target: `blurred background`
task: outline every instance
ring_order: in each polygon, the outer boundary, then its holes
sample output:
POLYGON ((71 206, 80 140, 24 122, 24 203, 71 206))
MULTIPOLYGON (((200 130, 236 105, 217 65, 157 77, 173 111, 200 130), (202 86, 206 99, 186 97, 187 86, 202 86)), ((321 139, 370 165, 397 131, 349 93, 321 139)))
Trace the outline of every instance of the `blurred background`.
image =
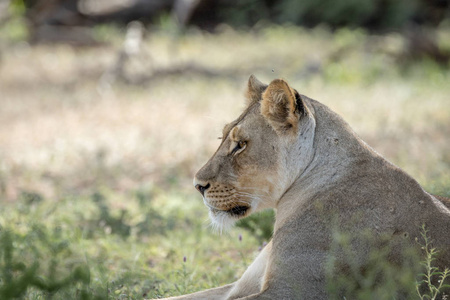
POLYGON ((218 147, 222 126, 237 117, 244 107, 243 95, 248 77, 254 73, 263 83, 282 77, 301 93, 324 103, 343 116, 361 137, 388 159, 407 171, 431 192, 450 197, 450 1, 446 0, 243 0, 44 0, 0 0, 0 246, 0 299, 141 299, 181 294, 227 283, 236 280, 272 235, 273 211, 242 220, 235 229, 220 236, 208 228, 207 211, 192 185, 193 176, 218 147))

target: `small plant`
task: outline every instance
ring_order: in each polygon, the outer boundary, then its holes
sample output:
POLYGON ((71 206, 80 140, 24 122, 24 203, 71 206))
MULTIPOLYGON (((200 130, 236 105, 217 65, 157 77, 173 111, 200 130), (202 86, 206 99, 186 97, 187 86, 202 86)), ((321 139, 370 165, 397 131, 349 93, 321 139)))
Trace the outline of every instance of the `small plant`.
POLYGON ((266 241, 269 241, 272 236, 273 230, 273 225, 275 216, 273 210, 267 210, 260 213, 251 215, 245 218, 238 221, 236 225, 237 227, 242 228, 248 231, 252 235, 258 239, 259 243, 262 243, 266 241))
POLYGON ((110 233, 117 234, 123 238, 129 237, 131 230, 131 226, 125 222, 127 211, 122 209, 120 216, 116 217, 111 214, 110 207, 106 204, 106 200, 104 196, 100 193, 97 192, 92 195, 93 202, 97 205, 100 212, 98 223, 104 227, 110 228, 110 233))
POLYGON ((90 270, 87 264, 80 264, 72 267, 69 271, 61 272, 60 268, 61 256, 67 255, 68 247, 64 242, 58 241, 56 237, 49 234, 44 228, 34 227, 32 231, 24 235, 15 232, 8 228, 0 228, 0 299, 12 299, 26 296, 28 291, 32 290, 35 295, 45 296, 47 300, 51 298, 61 291, 66 291, 71 288, 76 289, 77 299, 103 299, 101 298, 92 296, 89 291, 89 285, 91 281, 90 270), (33 252, 34 256, 30 261, 24 258, 24 253, 20 253, 17 248, 25 248, 32 250, 26 252, 33 252), (45 255, 51 257, 49 261, 42 260, 43 252, 50 252, 45 255))
POLYGON ((351 234, 337 230, 333 234, 331 248, 326 267, 325 266, 327 285, 327 289, 331 299, 408 299, 415 299, 415 279, 419 269, 417 253, 412 249, 405 248, 402 254, 398 259, 397 263, 392 263, 389 259, 392 255, 393 251, 399 247, 408 247, 403 244, 403 240, 394 241, 387 236, 377 236, 376 239, 372 232, 368 231, 357 234, 351 234), (357 250, 360 246, 371 250, 363 258, 357 250), (362 266, 361 261, 366 261, 362 266))
POLYGON ((186 256, 183 257, 183 262, 181 270, 177 271, 177 274, 180 279, 180 282, 182 282, 182 285, 175 284, 175 287, 180 294, 185 294, 189 291, 190 281, 190 276, 188 271, 187 270, 186 264, 187 260, 186 256))
POLYGON ((243 263, 244 268, 246 269, 248 267, 248 263, 246 257, 246 256, 242 250, 242 234, 239 234, 238 238, 239 244, 238 250, 243 263))
POLYGON ((420 244, 425 255, 425 260, 421 263, 425 268, 425 273, 420 274, 421 279, 416 284, 416 289, 420 299, 428 299, 435 300, 439 294, 442 294, 445 289, 450 288, 450 284, 445 284, 446 280, 450 278, 450 269, 446 268, 444 271, 440 271, 437 267, 433 266, 432 263, 436 258, 438 251, 431 246, 431 242, 428 236, 427 237, 428 231, 423 224, 421 235, 424 241, 424 244, 420 244))

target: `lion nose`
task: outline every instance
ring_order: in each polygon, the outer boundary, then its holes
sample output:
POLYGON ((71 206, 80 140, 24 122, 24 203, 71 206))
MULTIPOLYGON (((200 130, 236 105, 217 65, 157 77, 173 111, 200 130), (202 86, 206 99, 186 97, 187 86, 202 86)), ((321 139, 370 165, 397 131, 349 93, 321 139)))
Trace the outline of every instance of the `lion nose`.
POLYGON ((195 187, 202 195, 203 196, 204 196, 204 192, 210 187, 210 185, 208 182, 207 184, 203 186, 204 185, 196 184, 195 187))

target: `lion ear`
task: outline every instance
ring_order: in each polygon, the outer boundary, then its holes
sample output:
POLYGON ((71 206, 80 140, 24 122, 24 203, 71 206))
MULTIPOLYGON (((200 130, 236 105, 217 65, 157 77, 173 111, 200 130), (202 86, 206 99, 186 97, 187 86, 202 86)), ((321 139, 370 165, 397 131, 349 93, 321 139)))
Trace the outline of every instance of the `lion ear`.
POLYGON ((274 79, 269 85, 262 96, 261 109, 262 114, 277 133, 282 134, 288 132, 288 131, 297 132, 298 125, 300 117, 307 112, 303 102, 298 92, 291 88, 286 81, 279 79, 274 79))
POLYGON ((262 94, 267 87, 267 85, 261 82, 253 75, 251 75, 248 81, 248 84, 246 94, 247 104, 249 105, 254 102, 260 101, 262 97, 262 94))

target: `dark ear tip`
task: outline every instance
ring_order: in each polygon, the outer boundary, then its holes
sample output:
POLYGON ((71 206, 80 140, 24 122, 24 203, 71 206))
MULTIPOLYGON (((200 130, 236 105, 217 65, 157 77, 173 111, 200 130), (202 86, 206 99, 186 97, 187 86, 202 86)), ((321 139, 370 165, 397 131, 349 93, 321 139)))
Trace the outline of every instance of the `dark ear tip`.
POLYGON ((248 80, 248 84, 254 86, 256 86, 260 81, 258 80, 254 74, 251 74, 248 80))
POLYGON ((257 79, 255 75, 251 74, 249 78, 247 85, 246 95, 247 101, 248 104, 261 100, 261 95, 267 87, 267 85, 261 82, 257 79))
POLYGON ((251 74, 248 80, 248 84, 250 87, 255 80, 257 78, 252 74, 251 74))
POLYGON ((249 88, 259 90, 264 89, 268 86, 267 85, 263 83, 259 80, 257 79, 255 75, 251 74, 249 78, 248 83, 249 88))

